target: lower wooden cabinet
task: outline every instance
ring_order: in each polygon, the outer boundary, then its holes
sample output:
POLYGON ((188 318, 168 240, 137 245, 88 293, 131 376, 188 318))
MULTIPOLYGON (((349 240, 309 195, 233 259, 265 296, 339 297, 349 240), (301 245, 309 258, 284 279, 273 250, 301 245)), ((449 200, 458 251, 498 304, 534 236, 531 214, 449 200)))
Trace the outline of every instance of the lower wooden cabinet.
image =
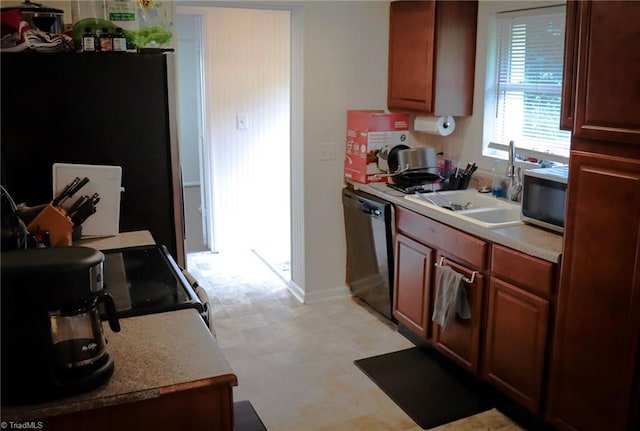
POLYGON ((555 291, 558 265, 494 243, 491 255, 489 291, 487 302, 487 319, 484 343, 483 364, 482 374, 483 378, 532 411, 540 412, 548 352, 547 348, 550 320, 550 302, 555 291))
POLYGON ((485 379, 533 411, 539 411, 541 399, 549 316, 549 301, 492 276, 489 286, 487 324, 484 348, 484 366, 483 375, 485 379))
POLYGON ((396 237, 396 280, 394 288, 393 314, 397 321, 425 340, 429 337, 429 323, 431 316, 430 285, 432 276, 434 252, 432 249, 398 233, 396 237))
POLYGON ((482 378, 533 412, 542 413, 542 409, 548 364, 551 323, 558 277, 558 265, 513 249, 483 240, 398 206, 397 210, 396 261, 393 313, 398 322, 425 340, 429 340, 438 351, 472 374, 482 378), (471 314, 470 320, 457 317, 446 331, 431 319, 439 278, 439 266, 447 266, 464 275, 468 280, 465 286, 471 314))
MULTIPOLYGON (((570 184, 567 197, 567 220, 564 237, 565 242, 551 367, 547 416, 553 425, 562 430, 597 431, 601 430, 634 431, 639 430, 640 377, 640 158, 625 158, 572 150, 570 165, 570 184)), ((572 145, 580 145, 582 141, 574 140, 572 145)))
MULTIPOLYGON (((477 271, 474 277, 474 271, 444 258, 442 264, 450 267, 463 275, 469 280, 473 277, 473 283, 465 283, 471 315, 471 319, 461 319, 457 316, 451 326, 445 330, 438 324, 433 323, 433 343, 434 347, 464 368, 474 374, 478 372, 483 310, 484 284, 484 276, 477 271)), ((438 284, 437 276, 434 285, 433 297, 435 298, 436 289, 438 284)))

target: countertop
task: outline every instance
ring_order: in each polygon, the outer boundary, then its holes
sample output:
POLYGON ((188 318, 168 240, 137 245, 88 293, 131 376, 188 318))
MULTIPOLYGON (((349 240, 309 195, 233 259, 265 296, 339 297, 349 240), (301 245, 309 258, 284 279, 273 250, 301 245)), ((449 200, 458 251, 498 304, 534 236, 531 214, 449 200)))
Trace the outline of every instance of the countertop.
MULTIPOLYGON (((117 333, 111 331, 108 324, 102 323, 107 342, 107 350, 114 358, 115 370, 110 379, 101 387, 85 393, 45 403, 23 406, 2 406, 2 421, 26 421, 50 417, 156 398, 168 393, 192 389, 207 385, 221 384, 237 386, 237 378, 227 362, 220 348, 198 312, 194 309, 181 310, 120 319, 121 331, 117 333)), ((102 250, 156 244, 149 231, 123 232, 115 236, 83 238, 73 244, 102 250)))
POLYGON ((562 235, 526 224, 495 229, 482 227, 413 202, 404 198, 405 194, 389 187, 384 183, 374 183, 364 184, 348 181, 347 184, 355 189, 373 195, 442 223, 466 232, 481 238, 522 252, 535 257, 554 263, 559 263, 562 255, 562 245, 563 239, 562 235))
POLYGON ((120 319, 121 331, 117 333, 110 332, 108 325, 104 325, 105 336, 108 340, 107 350, 115 360, 115 371, 109 381, 102 386, 86 393, 46 403, 24 406, 2 406, 2 421, 28 421, 120 404, 160 397, 164 394, 220 383, 237 387, 237 378, 224 357, 221 350, 196 310, 189 309, 120 319))
POLYGON ((153 237, 149 231, 134 231, 130 232, 123 232, 113 236, 99 236, 85 237, 73 243, 74 246, 85 246, 100 250, 105 250, 130 247, 146 245, 152 245, 156 243, 153 237))

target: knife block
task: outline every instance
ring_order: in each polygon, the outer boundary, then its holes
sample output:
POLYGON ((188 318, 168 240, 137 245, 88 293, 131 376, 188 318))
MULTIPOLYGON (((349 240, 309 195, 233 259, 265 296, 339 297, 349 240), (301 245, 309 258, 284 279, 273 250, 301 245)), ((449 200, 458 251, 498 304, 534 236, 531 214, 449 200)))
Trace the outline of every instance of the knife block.
POLYGON ((30 232, 49 232, 50 245, 53 247, 63 247, 72 245, 72 237, 73 223, 64 209, 58 208, 48 204, 29 224, 27 227, 30 232))

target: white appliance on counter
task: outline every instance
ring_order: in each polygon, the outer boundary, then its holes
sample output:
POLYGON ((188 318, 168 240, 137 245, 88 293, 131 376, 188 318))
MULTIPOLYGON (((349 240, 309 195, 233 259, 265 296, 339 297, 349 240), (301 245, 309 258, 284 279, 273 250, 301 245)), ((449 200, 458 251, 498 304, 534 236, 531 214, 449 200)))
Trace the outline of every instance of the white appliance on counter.
POLYGON ((95 236, 115 235, 119 234, 120 204, 120 196, 124 189, 121 185, 122 177, 122 168, 118 166, 57 163, 53 166, 53 196, 55 196, 77 177, 84 178, 89 178, 89 182, 74 196, 66 201, 64 206, 66 210, 78 199, 84 195, 91 196, 95 193, 99 194, 100 200, 96 207, 96 213, 89 217, 82 225, 82 235, 95 236))

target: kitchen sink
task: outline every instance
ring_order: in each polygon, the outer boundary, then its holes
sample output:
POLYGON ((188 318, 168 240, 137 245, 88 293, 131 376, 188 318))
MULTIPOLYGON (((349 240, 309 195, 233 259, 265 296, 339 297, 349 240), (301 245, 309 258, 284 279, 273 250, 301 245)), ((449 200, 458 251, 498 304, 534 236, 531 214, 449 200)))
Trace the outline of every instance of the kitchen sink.
POLYGON ((455 190, 432 193, 424 193, 404 196, 406 199, 435 210, 486 228, 498 228, 524 224, 521 220, 521 209, 519 204, 497 198, 487 194, 482 194, 474 190, 455 190))

